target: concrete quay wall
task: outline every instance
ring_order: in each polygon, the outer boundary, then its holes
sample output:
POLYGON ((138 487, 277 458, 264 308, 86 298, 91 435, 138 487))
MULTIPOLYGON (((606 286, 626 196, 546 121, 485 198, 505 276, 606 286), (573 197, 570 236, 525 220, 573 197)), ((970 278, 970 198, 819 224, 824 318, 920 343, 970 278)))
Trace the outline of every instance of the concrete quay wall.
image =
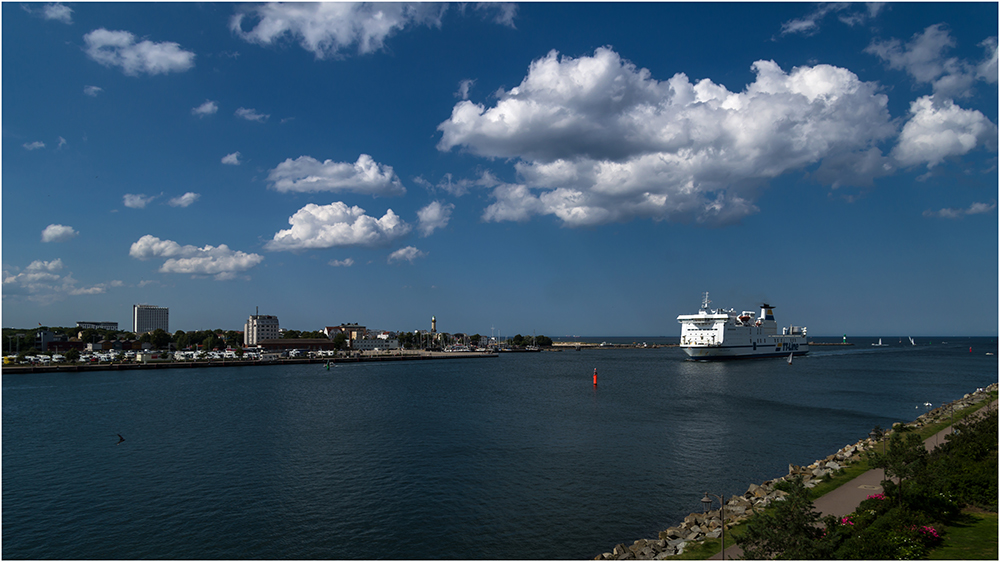
MULTIPOLYGON (((865 437, 854 444, 847 445, 836 452, 807 466, 789 465, 788 475, 759 484, 751 484, 745 494, 732 496, 725 505, 725 521, 719 509, 701 513, 691 513, 680 523, 661 532, 656 539, 638 539, 632 545, 618 544, 610 551, 596 556, 594 560, 663 560, 683 553, 686 546, 691 543, 699 543, 708 538, 720 538, 724 524, 725 530, 749 518, 755 509, 763 508, 775 501, 780 501, 788 494, 774 487, 778 483, 802 475, 806 487, 812 488, 830 473, 859 461, 862 453, 875 447, 880 441, 865 437)), ((962 398, 925 413, 909 423, 895 425, 918 429, 927 425, 947 421, 953 412, 970 407, 986 399, 998 389, 998 384, 994 383, 989 386, 966 395, 962 398)), ((885 436, 892 434, 890 429, 885 436)))

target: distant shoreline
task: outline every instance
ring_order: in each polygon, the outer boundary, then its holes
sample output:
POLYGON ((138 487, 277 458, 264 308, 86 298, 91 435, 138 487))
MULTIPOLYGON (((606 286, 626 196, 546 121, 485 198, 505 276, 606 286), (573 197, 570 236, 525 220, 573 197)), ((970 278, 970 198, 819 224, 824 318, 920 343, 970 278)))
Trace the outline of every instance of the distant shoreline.
POLYGON ((281 359, 268 361, 256 360, 217 360, 195 361, 155 361, 143 363, 117 363, 38 365, 4 365, 1 374, 17 375, 21 374, 108 371, 124 371, 158 369, 178 369, 228 367, 245 367, 313 364, 325 364, 329 361, 330 365, 353 363, 475 358, 496 358, 499 354, 476 352, 422 352, 408 354, 353 357, 331 359, 323 358, 281 359))

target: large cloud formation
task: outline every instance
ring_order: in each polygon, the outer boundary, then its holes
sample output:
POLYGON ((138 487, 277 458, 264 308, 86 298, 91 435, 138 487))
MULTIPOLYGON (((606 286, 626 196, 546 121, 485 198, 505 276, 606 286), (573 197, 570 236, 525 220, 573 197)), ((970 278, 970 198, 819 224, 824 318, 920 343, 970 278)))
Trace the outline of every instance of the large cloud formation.
POLYGON ((365 214, 365 210, 357 206, 350 207, 342 202, 335 202, 324 206, 309 204, 299 210, 287 220, 292 228, 279 231, 264 247, 270 250, 293 250, 352 246, 375 247, 387 245, 392 241, 409 233, 412 226, 403 221, 389 208, 383 217, 377 219, 365 214))
MULTIPOLYGON (((355 47, 358 54, 372 53, 383 49, 387 39, 396 33, 412 26, 442 27, 442 18, 450 5, 445 3, 406 3, 309 2, 305 3, 277 3, 257 4, 243 8, 230 19, 230 30, 245 41, 266 46, 282 41, 286 36, 298 41, 302 48, 314 54, 317 59, 342 58, 355 47), (244 23, 250 24, 250 30, 244 30, 244 23)), ((512 27, 517 10, 516 3, 475 3, 472 8, 483 16, 499 24, 512 27)), ((457 8, 464 14, 466 4, 457 8)))
POLYGON ((181 49, 179 43, 169 42, 156 43, 146 40, 136 43, 134 35, 126 31, 111 31, 101 28, 84 36, 87 55, 96 62, 109 67, 121 67, 125 75, 136 76, 143 73, 152 75, 186 71, 194 66, 195 53, 181 49))
POLYGON ((269 172, 268 179, 272 189, 281 192, 299 192, 344 191, 383 196, 399 196, 405 194, 405 188, 390 166, 377 163, 368 154, 361 154, 355 163, 326 160, 322 162, 309 156, 301 156, 295 159, 288 158, 269 172))
POLYGON ((151 235, 145 235, 131 246, 129 256, 141 260, 147 260, 153 258, 167 258, 159 271, 165 273, 184 273, 196 275, 212 275, 217 280, 231 279, 238 273, 245 271, 259 264, 264 259, 261 255, 232 250, 224 244, 217 246, 206 245, 203 249, 189 245, 182 245, 170 240, 163 240, 151 235))
POLYGON ((875 145, 897 133, 888 113, 886 96, 848 70, 828 65, 798 67, 787 73, 771 60, 752 64, 757 79, 738 94, 706 79, 693 83, 681 72, 666 81, 658 81, 608 48, 598 48, 593 56, 570 58, 553 51, 532 63, 522 83, 508 92, 499 92, 494 108, 464 100, 455 105, 451 117, 437 127, 443 133, 438 148, 444 152, 458 146, 480 156, 512 159, 524 185, 500 184, 493 190, 497 202, 485 211, 485 220, 523 220, 537 214, 554 214, 569 227, 627 220, 639 216, 730 222, 757 210, 752 203, 753 188, 784 173, 828 161, 851 172, 848 176, 863 184, 891 167, 875 145))
POLYGON ((441 4, 359 3, 339 2, 319 3, 273 3, 256 5, 234 15, 230 22, 230 28, 238 36, 246 41, 263 45, 270 45, 288 35, 298 40, 301 46, 312 53, 319 59, 340 57, 348 49, 357 44, 357 53, 364 54, 380 50, 387 38, 397 31, 412 25, 440 26, 442 14, 448 5, 441 4), (248 32, 243 29, 244 19, 256 20, 256 24, 248 32))

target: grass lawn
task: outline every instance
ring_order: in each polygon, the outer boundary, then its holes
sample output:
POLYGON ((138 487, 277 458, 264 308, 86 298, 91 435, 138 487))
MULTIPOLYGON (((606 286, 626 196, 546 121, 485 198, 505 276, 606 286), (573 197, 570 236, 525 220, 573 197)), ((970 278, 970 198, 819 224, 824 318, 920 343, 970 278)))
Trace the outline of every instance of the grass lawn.
POLYGON ((942 545, 930 552, 928 558, 938 560, 998 560, 998 515, 994 513, 970 513, 965 515, 964 521, 945 527, 945 535, 942 545))

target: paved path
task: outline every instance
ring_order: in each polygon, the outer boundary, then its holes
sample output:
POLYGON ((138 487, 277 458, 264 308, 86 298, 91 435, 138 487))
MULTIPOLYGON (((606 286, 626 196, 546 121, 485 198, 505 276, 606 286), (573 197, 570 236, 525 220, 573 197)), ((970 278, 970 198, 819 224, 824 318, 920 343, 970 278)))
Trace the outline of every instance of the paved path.
MULTIPOLYGON (((883 469, 872 469, 841 486, 814 500, 814 508, 824 517, 828 515, 843 516, 853 512, 861 502, 869 496, 882 492, 881 482, 883 478, 883 469)), ((924 441, 926 449, 930 451, 939 445, 945 442, 945 438, 953 429, 949 426, 924 441)), ((711 557, 710 560, 720 560, 724 558, 728 560, 739 559, 743 556, 742 550, 737 546, 727 547, 724 553, 719 553, 711 557)), ((977 415, 984 415, 987 410, 995 411, 998 403, 994 401, 990 406, 980 409, 977 415)))

